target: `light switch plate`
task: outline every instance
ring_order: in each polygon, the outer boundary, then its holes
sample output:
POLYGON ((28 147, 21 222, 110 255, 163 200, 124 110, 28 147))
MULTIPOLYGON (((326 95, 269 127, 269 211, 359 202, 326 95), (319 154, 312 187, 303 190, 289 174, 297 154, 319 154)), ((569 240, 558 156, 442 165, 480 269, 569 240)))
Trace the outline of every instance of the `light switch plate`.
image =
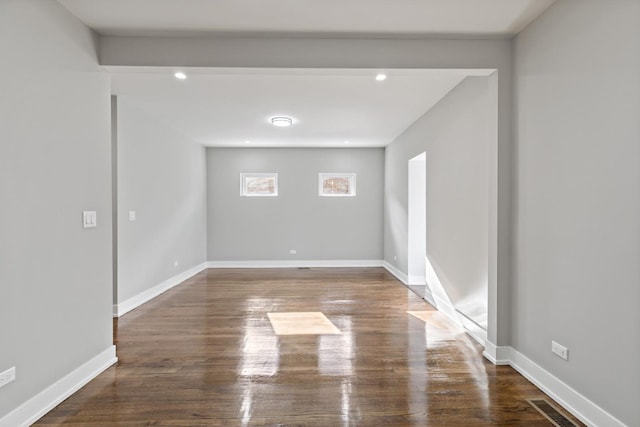
POLYGON ((129 211, 129 221, 135 221, 136 219, 136 212, 134 211, 129 211))
POLYGON ((83 211, 83 227, 86 228, 93 228, 97 226, 97 216, 96 211, 83 211))

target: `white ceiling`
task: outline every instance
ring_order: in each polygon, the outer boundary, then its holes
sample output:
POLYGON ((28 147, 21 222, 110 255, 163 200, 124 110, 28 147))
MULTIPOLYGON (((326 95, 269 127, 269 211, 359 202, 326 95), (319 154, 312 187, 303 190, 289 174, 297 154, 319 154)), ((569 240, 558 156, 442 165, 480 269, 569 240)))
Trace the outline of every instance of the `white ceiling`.
POLYGON ((122 99, 204 146, 335 147, 376 147, 385 146, 440 100, 447 93, 468 75, 489 75, 492 70, 387 70, 388 79, 381 82, 374 80, 378 70, 309 69, 187 69, 188 79, 181 82, 173 77, 173 71, 161 68, 112 68, 112 91, 122 99), (288 128, 280 128, 270 125, 270 118, 279 115, 293 117, 294 125, 288 128))
POLYGON ((88 26, 105 35, 191 35, 226 32, 243 33, 311 34, 421 35, 443 34, 497 36, 510 36, 519 32, 555 1, 553 0, 57 0, 88 26))
MULTIPOLYGON (((468 75, 487 75, 492 70, 387 70, 389 77, 385 82, 375 82, 374 77, 378 70, 260 69, 187 69, 189 77, 185 82, 174 79, 172 69, 141 67, 105 67, 111 72, 113 93, 157 119, 206 146, 356 146, 385 146, 440 100, 447 93, 468 75), (274 128, 268 120, 275 115, 292 116, 295 123, 292 128, 274 128)), ((103 35, 138 36, 260 35, 306 37, 417 37, 439 35, 451 37, 510 37, 520 31, 552 4, 555 0, 57 0, 87 25, 103 35)))

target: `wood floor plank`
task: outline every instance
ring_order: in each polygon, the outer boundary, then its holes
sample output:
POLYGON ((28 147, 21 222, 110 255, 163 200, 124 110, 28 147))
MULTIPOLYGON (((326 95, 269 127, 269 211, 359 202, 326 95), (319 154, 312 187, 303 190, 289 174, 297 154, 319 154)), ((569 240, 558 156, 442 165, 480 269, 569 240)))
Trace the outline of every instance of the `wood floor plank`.
POLYGON ((510 367, 492 365, 481 356, 481 347, 437 312, 419 319, 407 311, 430 311, 434 309, 381 268, 333 269, 209 269, 113 322, 119 362, 47 414, 35 425, 46 426, 322 426, 547 426, 552 424, 528 404, 527 399, 548 397, 510 367), (276 335, 266 314, 279 312, 321 312, 341 331, 341 335, 276 335))

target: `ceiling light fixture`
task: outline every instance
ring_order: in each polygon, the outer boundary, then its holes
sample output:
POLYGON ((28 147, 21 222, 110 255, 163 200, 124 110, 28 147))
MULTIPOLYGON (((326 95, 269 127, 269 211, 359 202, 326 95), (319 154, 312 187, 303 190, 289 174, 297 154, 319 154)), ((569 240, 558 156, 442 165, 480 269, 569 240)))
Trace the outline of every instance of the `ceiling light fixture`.
POLYGON ((292 125, 292 120, 290 117, 280 116, 279 117, 275 117, 271 118, 271 122, 273 126, 280 127, 288 127, 292 125))
POLYGON ((185 73, 183 72, 176 72, 174 75, 175 78, 181 80, 185 80, 187 77, 185 73))
POLYGON ((375 79, 378 81, 382 81, 386 80, 387 77, 386 74, 380 73, 376 75, 375 79))

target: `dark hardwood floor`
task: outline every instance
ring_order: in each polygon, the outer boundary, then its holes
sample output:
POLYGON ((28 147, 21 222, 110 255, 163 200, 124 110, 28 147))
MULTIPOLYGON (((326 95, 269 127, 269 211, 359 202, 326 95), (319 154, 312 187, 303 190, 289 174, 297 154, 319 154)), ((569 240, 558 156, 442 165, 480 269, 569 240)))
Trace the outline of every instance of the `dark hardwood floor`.
POLYGON ((525 399, 547 397, 511 367, 492 365, 481 356, 481 347, 434 310, 426 323, 406 311, 433 311, 431 307, 380 267, 355 269, 305 269, 207 270, 113 322, 119 361, 40 420, 36 425, 113 426, 543 426, 552 426, 525 399), (304 335, 276 336, 267 316, 268 312, 321 312, 342 331, 341 335, 304 335))

